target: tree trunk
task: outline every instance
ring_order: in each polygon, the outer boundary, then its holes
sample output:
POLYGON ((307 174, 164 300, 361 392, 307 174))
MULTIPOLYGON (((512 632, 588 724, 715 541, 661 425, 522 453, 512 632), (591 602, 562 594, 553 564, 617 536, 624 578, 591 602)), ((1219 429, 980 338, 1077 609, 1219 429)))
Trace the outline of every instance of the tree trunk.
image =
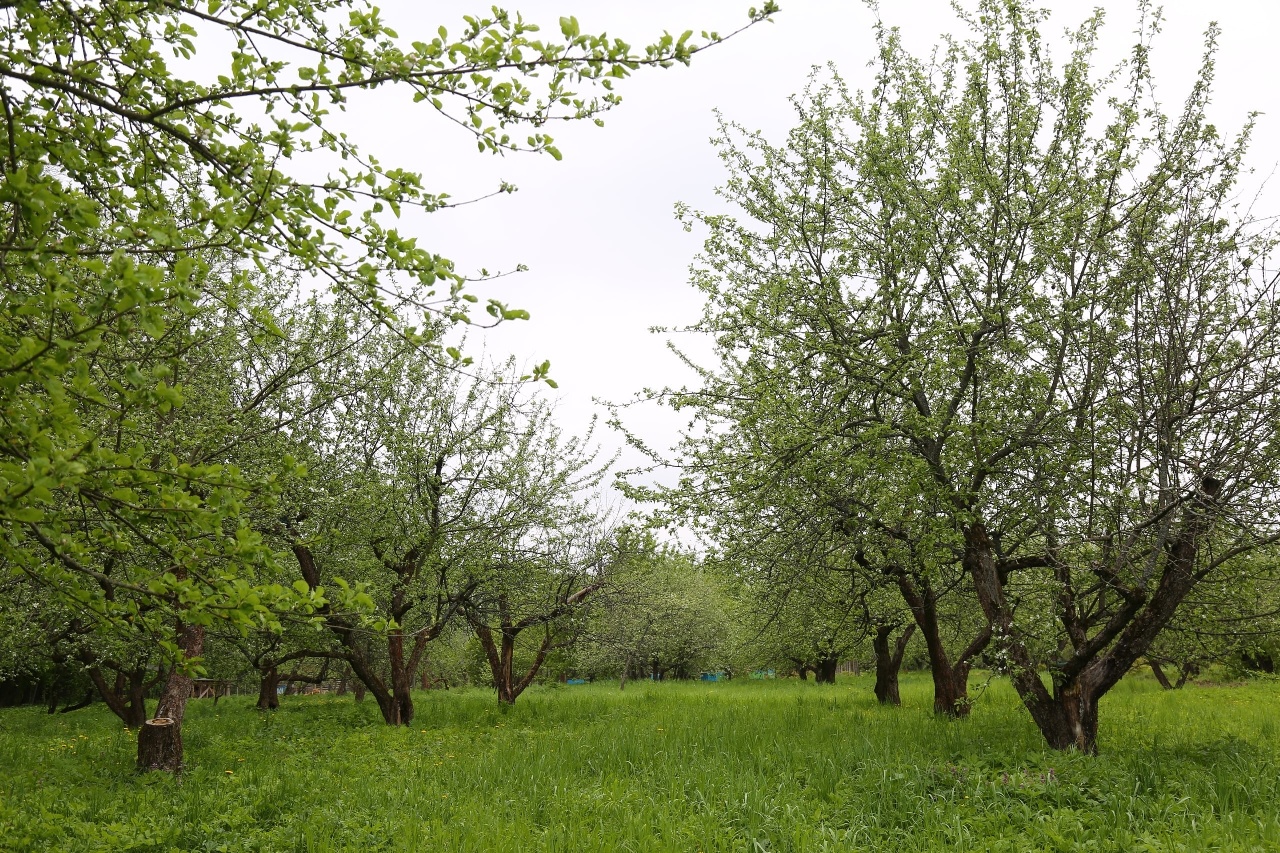
POLYGON ((150 685, 145 669, 137 668, 127 673, 117 671, 113 684, 108 683, 102 670, 96 666, 90 666, 87 671, 107 707, 131 730, 139 732, 147 718, 145 694, 150 685))
POLYGON ((67 713, 87 707, 93 703, 95 695, 94 691, 90 689, 81 700, 73 704, 70 704, 62 708, 59 713, 67 713))
POLYGON ((146 721, 139 733, 137 766, 139 771, 159 770, 176 774, 181 771, 183 760, 183 747, 180 726, 180 722, 166 717, 158 717, 146 721))
POLYGON ((1077 627, 1072 658, 1052 665, 1053 693, 1044 685, 1031 654, 1018 633, 985 527, 978 521, 965 529, 965 563, 973 578, 975 591, 989 621, 998 631, 1010 664, 1010 679, 1049 745, 1061 750, 1074 749, 1090 754, 1097 754, 1098 702, 1148 650, 1200 577, 1195 572, 1200 540, 1206 533, 1222 482, 1205 476, 1195 499, 1188 506, 1180 529, 1164 549, 1164 565, 1154 592, 1120 587, 1125 600, 1101 631, 1089 637, 1063 612, 1069 630, 1077 627))
POLYGON ((1275 670, 1274 660, 1271 655, 1263 653, 1258 653, 1246 652, 1241 655, 1241 660, 1246 669, 1269 674, 1274 674, 1275 670))
POLYGON ((273 710, 279 707, 278 688, 280 679, 277 667, 273 665, 262 669, 260 673, 260 688, 258 700, 256 706, 257 710, 273 710))
MULTIPOLYGON (((181 773, 183 761, 183 747, 181 730, 186 704, 193 694, 193 680, 175 665, 169 676, 160 699, 156 717, 146 722, 139 734, 137 762, 140 771, 161 770, 175 774, 181 773)), ((204 640, 204 626, 189 625, 182 627, 177 643, 185 659, 202 656, 204 640)))
POLYGON ((819 659, 815 671, 815 679, 817 683, 824 684, 835 684, 837 671, 839 664, 839 658, 835 656, 819 659))
POLYGON ((899 673, 907 645, 917 626, 910 624, 901 634, 891 650, 890 645, 890 637, 896 625, 879 625, 873 643, 875 655, 876 677, 874 691, 879 703, 897 706, 901 704, 899 692, 899 673))
POLYGON ((937 611, 937 597, 926 577, 914 578, 904 571, 898 573, 896 578, 899 589, 925 639, 934 688, 934 713, 957 718, 967 717, 971 709, 967 691, 967 682, 972 660, 988 644, 991 634, 990 629, 984 629, 962 653, 959 659, 953 664, 942 640, 940 622, 937 611))
POLYGON ((1167 676, 1162 669, 1162 665, 1158 661, 1152 660, 1148 662, 1156 679, 1164 690, 1169 690, 1173 689, 1173 685, 1169 680, 1167 676))
POLYGON ((1044 722, 1039 725, 1048 744, 1055 749, 1064 750, 1074 749, 1086 754, 1097 754, 1098 708, 1099 692, 1094 685, 1079 681, 1055 691, 1053 713, 1042 715, 1044 722))
POLYGON ((517 626, 504 625, 497 639, 488 625, 475 620, 471 625, 486 654, 498 700, 501 704, 514 705, 518 697, 533 681, 540 669, 550 648, 552 637, 551 630, 547 629, 534 660, 529 669, 520 680, 516 681, 513 666, 516 641, 522 630, 517 626))

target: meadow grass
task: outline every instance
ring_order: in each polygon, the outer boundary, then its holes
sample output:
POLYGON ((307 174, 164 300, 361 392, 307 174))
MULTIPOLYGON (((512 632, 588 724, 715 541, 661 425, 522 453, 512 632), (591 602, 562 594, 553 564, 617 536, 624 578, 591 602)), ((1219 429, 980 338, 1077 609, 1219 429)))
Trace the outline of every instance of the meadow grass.
POLYGON ((1128 678, 1103 701, 1099 758, 1047 750, 1008 686, 992 681, 967 721, 935 719, 927 675, 904 678, 902 708, 877 707, 867 678, 844 678, 834 687, 793 681, 631 684, 623 694, 612 684, 533 689, 504 711, 485 690, 419 692, 415 724, 398 730, 382 725, 375 706, 345 697, 287 697, 276 713, 258 714, 247 697, 191 703, 184 730, 189 768, 181 780, 133 773, 134 739, 101 707, 53 717, 33 707, 0 711, 0 850, 131 851, 555 851, 1064 850, 1280 850, 1280 683, 1160 691, 1148 678, 1128 678))

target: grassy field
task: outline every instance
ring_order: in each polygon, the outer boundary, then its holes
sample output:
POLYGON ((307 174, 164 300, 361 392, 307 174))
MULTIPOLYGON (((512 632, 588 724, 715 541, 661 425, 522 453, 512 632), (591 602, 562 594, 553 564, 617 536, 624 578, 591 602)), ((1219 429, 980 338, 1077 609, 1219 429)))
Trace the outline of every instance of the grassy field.
POLYGON ((258 714, 247 699, 193 702, 184 728, 190 768, 182 780, 133 774, 133 738, 101 707, 53 717, 33 708, 0 711, 0 850, 218 851, 833 850, 1280 850, 1280 683, 1163 691, 1144 678, 1126 680, 1104 701, 1100 758, 1048 752, 1008 687, 993 682, 968 721, 933 719, 927 677, 906 678, 899 710, 876 707, 867 678, 850 678, 831 688, 792 681, 629 685, 625 694, 606 684, 532 690, 505 714, 486 690, 419 693, 418 718, 410 729, 381 726, 372 701, 359 706, 349 697, 289 697, 277 713, 258 714))

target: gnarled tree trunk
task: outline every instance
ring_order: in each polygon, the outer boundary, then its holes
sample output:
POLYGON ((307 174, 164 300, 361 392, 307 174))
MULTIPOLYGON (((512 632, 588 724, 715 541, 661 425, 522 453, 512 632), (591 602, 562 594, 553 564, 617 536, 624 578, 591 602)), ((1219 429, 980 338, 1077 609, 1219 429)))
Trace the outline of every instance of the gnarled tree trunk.
POLYGON ((116 669, 114 678, 109 682, 102 666, 97 664, 90 652, 80 657, 89 665, 86 671, 108 708, 130 729, 136 731, 140 730, 147 719, 146 694, 162 677, 161 672, 149 671, 144 667, 135 666, 128 670, 116 669))
POLYGON ((815 669, 815 679, 817 683, 828 684, 835 684, 837 671, 839 666, 839 656, 828 656, 818 660, 815 669))
POLYGON ((899 570, 895 576, 900 591, 925 639, 934 688, 934 713, 957 718, 967 717, 971 709, 967 691, 968 679, 973 659, 984 650, 991 638, 990 628, 985 626, 953 663, 942 639, 940 619, 937 610, 937 596, 927 577, 899 570))
POLYGON ((899 673, 907 645, 916 628, 914 624, 908 625, 891 648, 889 639, 897 626, 892 624, 878 625, 873 642, 875 656, 876 678, 874 692, 880 704, 901 705, 899 691, 899 673))
POLYGON ((1063 618, 1073 641, 1073 656, 1050 667, 1053 684, 1052 693, 1043 683, 1030 652, 1017 631, 1003 588, 1003 580, 984 526, 979 522, 965 527, 965 562, 985 613, 998 632, 1010 664, 1010 675, 1014 686, 1050 747, 1097 753, 1098 702, 1147 651, 1199 579, 1195 567, 1201 538, 1208 532, 1213 507, 1223 483, 1207 476, 1188 506, 1180 528, 1163 550, 1163 566, 1154 591, 1124 585, 1113 573, 1111 582, 1123 600, 1104 626, 1090 638, 1082 625, 1073 622, 1072 602, 1064 602, 1063 618))

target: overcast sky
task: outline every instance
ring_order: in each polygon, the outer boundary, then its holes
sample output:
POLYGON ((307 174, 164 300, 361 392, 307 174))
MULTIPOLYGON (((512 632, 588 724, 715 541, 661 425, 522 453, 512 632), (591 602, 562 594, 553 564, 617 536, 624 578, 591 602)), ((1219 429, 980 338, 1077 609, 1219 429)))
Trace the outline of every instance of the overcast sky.
MULTIPOLYGON (((479 155, 471 138, 423 111, 372 101, 349 117, 365 147, 386 161, 422 172, 428 188, 463 198, 491 191, 504 179, 519 186, 519 192, 412 222, 425 247, 455 260, 464 273, 528 266, 529 271, 478 290, 530 311, 533 319, 484 333, 483 342, 490 355, 512 353, 528 363, 551 359, 565 427, 580 430, 597 410, 593 396, 623 402, 645 387, 682 384, 687 374, 650 326, 678 326, 696 319, 702 306, 686 275, 702 238, 681 228, 672 215, 677 200, 699 208, 715 207, 714 189, 726 178, 709 140, 715 131, 715 110, 778 143, 794 122, 788 97, 802 89, 812 66, 834 62, 853 88, 869 88, 873 16, 864 3, 829 0, 785 0, 774 24, 763 24, 695 58, 691 67, 641 71, 618 87, 624 103, 605 117, 606 127, 559 125, 550 129, 565 157, 560 163, 548 157, 479 155)), ((1262 184, 1280 159, 1280 89, 1274 85, 1275 54, 1280 44, 1280 5, 1269 0, 1175 0, 1164 3, 1166 22, 1153 56, 1159 95, 1169 112, 1176 111, 1200 62, 1204 31, 1213 18, 1223 26, 1212 116, 1225 133, 1234 133, 1250 111, 1263 111, 1252 148, 1253 184, 1262 184)), ((526 0, 511 6, 558 39, 558 16, 576 14, 584 32, 604 32, 643 46, 666 30, 730 30, 746 21, 747 0, 604 2, 600 0, 526 0)), ((488 9, 479 3, 378 0, 388 22, 406 39, 432 38, 440 25, 460 33, 462 15, 488 9)), ((888 0, 880 5, 886 22, 899 26, 909 47, 925 53, 942 32, 961 32, 943 0, 888 0)), ((1133 41, 1136 2, 1105 2, 1108 16, 1100 59, 1109 65, 1126 54, 1133 41)), ((668 446, 680 423, 650 406, 628 412, 627 423, 653 445, 668 446)), ((1083 20, 1098 3, 1050 0, 1049 40, 1083 20)), ((1263 211, 1280 211, 1280 192, 1264 195, 1263 211)), ((621 443, 604 429, 599 434, 607 448, 621 443)))

